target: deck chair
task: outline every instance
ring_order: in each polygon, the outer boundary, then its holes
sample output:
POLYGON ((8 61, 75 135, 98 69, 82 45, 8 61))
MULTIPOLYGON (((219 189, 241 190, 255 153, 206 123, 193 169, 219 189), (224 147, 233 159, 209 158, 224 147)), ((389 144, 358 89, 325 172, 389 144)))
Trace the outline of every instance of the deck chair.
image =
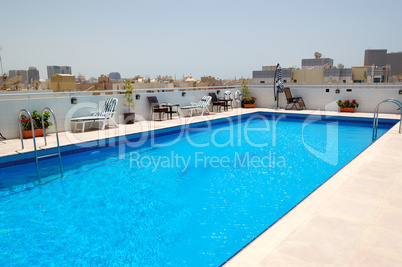
POLYGON ((298 109, 296 110, 306 109, 306 107, 302 97, 298 97, 294 98, 292 95, 289 87, 285 87, 284 89, 286 97, 287 103, 287 105, 285 109, 288 110, 295 108, 298 109), (293 105, 289 108, 288 107, 289 105, 293 105))
POLYGON ((211 96, 203 96, 198 103, 191 103, 191 106, 188 106, 180 107, 181 110, 188 110, 190 114, 190 118, 192 116, 192 112, 195 111, 199 112, 200 111, 201 111, 201 115, 202 117, 205 111, 207 111, 209 115, 210 113, 208 107, 210 104, 211 100, 211 96))
POLYGON ((167 103, 159 103, 156 96, 151 96, 147 98, 151 106, 151 119, 154 119, 154 115, 155 113, 159 113, 159 120, 162 120, 161 116, 162 114, 165 115, 168 111, 169 108, 167 107, 165 107, 162 105, 167 103))
POLYGON ((225 102, 223 101, 219 101, 215 93, 209 93, 209 96, 211 96, 212 106, 212 112, 214 108, 214 106, 217 106, 217 112, 219 108, 219 112, 220 112, 223 105, 224 107, 225 102))
POLYGON ((90 123, 90 129, 95 121, 102 125, 101 129, 104 130, 106 125, 106 124, 110 124, 110 120, 117 128, 118 126, 114 119, 116 113, 116 109, 118 101, 118 99, 116 98, 109 98, 107 99, 106 99, 105 103, 101 111, 92 112, 92 116, 87 116, 81 117, 71 118, 71 122, 74 124, 74 131, 78 130, 77 129, 77 125, 82 123, 82 127, 81 131, 84 132, 86 123, 90 123))

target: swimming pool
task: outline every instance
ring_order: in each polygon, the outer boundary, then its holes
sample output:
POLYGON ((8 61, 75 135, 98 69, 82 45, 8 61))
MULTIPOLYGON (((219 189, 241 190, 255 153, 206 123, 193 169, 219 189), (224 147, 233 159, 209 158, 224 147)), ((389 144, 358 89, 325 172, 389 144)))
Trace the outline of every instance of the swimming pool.
MULTIPOLYGON (((371 144, 372 120, 347 118, 258 113, 251 115, 216 121, 212 124, 204 123, 153 132, 155 138, 132 136, 132 143, 121 142, 115 146, 104 145, 74 153, 69 150, 63 156, 63 163, 66 170, 65 178, 57 180, 58 174, 50 175, 42 180, 42 185, 37 185, 34 162, 2 168, 0 181, 3 193, 0 199, 0 247, 0 265, 73 265, 105 264, 162 265, 189 265, 193 266, 220 265, 271 225, 367 147, 371 144), (30 172, 34 175, 26 178, 25 174, 30 172)), ((380 124, 379 136, 395 124, 397 120, 382 120, 380 124)), ((50 159, 55 165, 57 170, 57 159, 50 159)), ((118 139, 110 143, 119 143, 118 139)))

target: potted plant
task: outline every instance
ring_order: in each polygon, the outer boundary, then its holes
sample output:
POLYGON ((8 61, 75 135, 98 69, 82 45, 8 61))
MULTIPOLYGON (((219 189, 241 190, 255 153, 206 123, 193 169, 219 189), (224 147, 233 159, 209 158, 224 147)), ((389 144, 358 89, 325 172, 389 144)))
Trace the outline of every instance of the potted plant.
POLYGON ((126 91, 124 95, 125 100, 126 98, 126 103, 123 105, 129 108, 127 113, 124 113, 124 119, 127 125, 128 124, 134 124, 135 117, 135 113, 130 111, 133 110, 134 110, 135 107, 134 90, 130 80, 127 80, 124 86, 124 89, 126 89, 126 91))
POLYGON ((254 97, 249 97, 247 96, 251 94, 249 87, 248 88, 248 83, 246 79, 242 79, 241 87, 242 95, 243 95, 242 106, 245 108, 255 108, 255 101, 258 100, 254 97))
MULTIPOLYGON (((42 119, 42 115, 36 112, 38 111, 34 110, 31 114, 31 118, 29 118, 23 114, 20 118, 20 122, 22 127, 22 132, 23 136, 25 139, 34 137, 32 135, 32 130, 31 119, 33 124, 34 128, 35 137, 38 137, 43 136, 42 119)), ((45 111, 43 115, 43 122, 45 130, 48 129, 49 126, 53 125, 49 120, 50 116, 50 112, 49 111, 45 111)))
POLYGON ((242 80, 241 87, 241 91, 243 96, 246 97, 251 94, 250 89, 249 89, 247 80, 243 78, 242 80))
POLYGON ((337 103, 340 108, 340 112, 349 112, 353 113, 356 107, 357 108, 359 105, 355 98, 352 101, 348 100, 342 101, 340 98, 337 102, 337 103))
POLYGON ((258 99, 254 97, 249 98, 251 97, 244 97, 242 103, 244 108, 255 108, 255 101, 258 99))

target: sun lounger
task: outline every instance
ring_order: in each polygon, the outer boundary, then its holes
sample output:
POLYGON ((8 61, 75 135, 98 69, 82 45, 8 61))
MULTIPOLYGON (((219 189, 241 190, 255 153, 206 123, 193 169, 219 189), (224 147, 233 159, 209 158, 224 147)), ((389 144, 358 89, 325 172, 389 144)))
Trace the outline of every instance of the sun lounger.
POLYGON ((107 98, 104 105, 100 112, 93 112, 92 116, 87 116, 81 117, 71 118, 71 121, 74 125, 74 130, 75 132, 77 128, 77 124, 82 124, 82 132, 84 132, 86 123, 91 123, 90 128, 94 122, 98 122, 102 125, 101 129, 104 130, 107 123, 108 125, 110 121, 117 127, 118 127, 117 123, 115 122, 114 118, 116 111, 118 100, 117 98, 107 98))
POLYGON ((209 115, 210 113, 208 107, 210 104, 211 100, 211 96, 203 96, 198 103, 191 103, 191 106, 188 106, 180 107, 181 110, 188 110, 191 118, 192 114, 193 110, 194 111, 198 112, 201 111, 201 115, 202 117, 205 111, 207 111, 209 115))

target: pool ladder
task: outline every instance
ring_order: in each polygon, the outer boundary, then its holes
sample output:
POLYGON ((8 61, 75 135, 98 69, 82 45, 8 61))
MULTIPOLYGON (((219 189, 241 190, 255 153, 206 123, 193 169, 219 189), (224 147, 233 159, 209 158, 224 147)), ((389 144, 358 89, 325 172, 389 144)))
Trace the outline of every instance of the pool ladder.
POLYGON ((402 131, 402 104, 399 100, 392 98, 391 99, 387 99, 382 101, 378 104, 374 110, 373 129, 373 133, 372 138, 373 142, 377 137, 378 120, 379 114, 379 107, 380 107, 382 103, 389 102, 396 104, 399 108, 397 109, 401 111, 400 124, 399 129, 399 133, 401 133, 402 131))
MULTIPOLYGON (((39 156, 38 156, 36 144, 36 140, 34 130, 33 120, 32 119, 30 120, 32 132, 32 136, 34 147, 34 151, 36 163, 37 173, 39 179, 40 179, 39 162, 38 160, 44 158, 52 157, 53 156, 58 155, 59 159, 59 163, 60 171, 62 178, 64 175, 62 165, 61 157, 61 153, 60 149, 58 132, 57 123, 57 121, 53 111, 49 108, 47 107, 43 109, 41 117, 42 119, 42 126, 45 144, 45 146, 47 145, 46 134, 43 118, 44 115, 46 110, 49 110, 53 117, 54 121, 57 143, 57 153, 50 154, 39 156)), ((21 122, 21 116, 24 111, 28 116, 28 118, 32 118, 30 113, 27 109, 22 109, 19 113, 18 118, 20 134, 22 149, 24 149, 24 145, 23 140, 21 122)))

